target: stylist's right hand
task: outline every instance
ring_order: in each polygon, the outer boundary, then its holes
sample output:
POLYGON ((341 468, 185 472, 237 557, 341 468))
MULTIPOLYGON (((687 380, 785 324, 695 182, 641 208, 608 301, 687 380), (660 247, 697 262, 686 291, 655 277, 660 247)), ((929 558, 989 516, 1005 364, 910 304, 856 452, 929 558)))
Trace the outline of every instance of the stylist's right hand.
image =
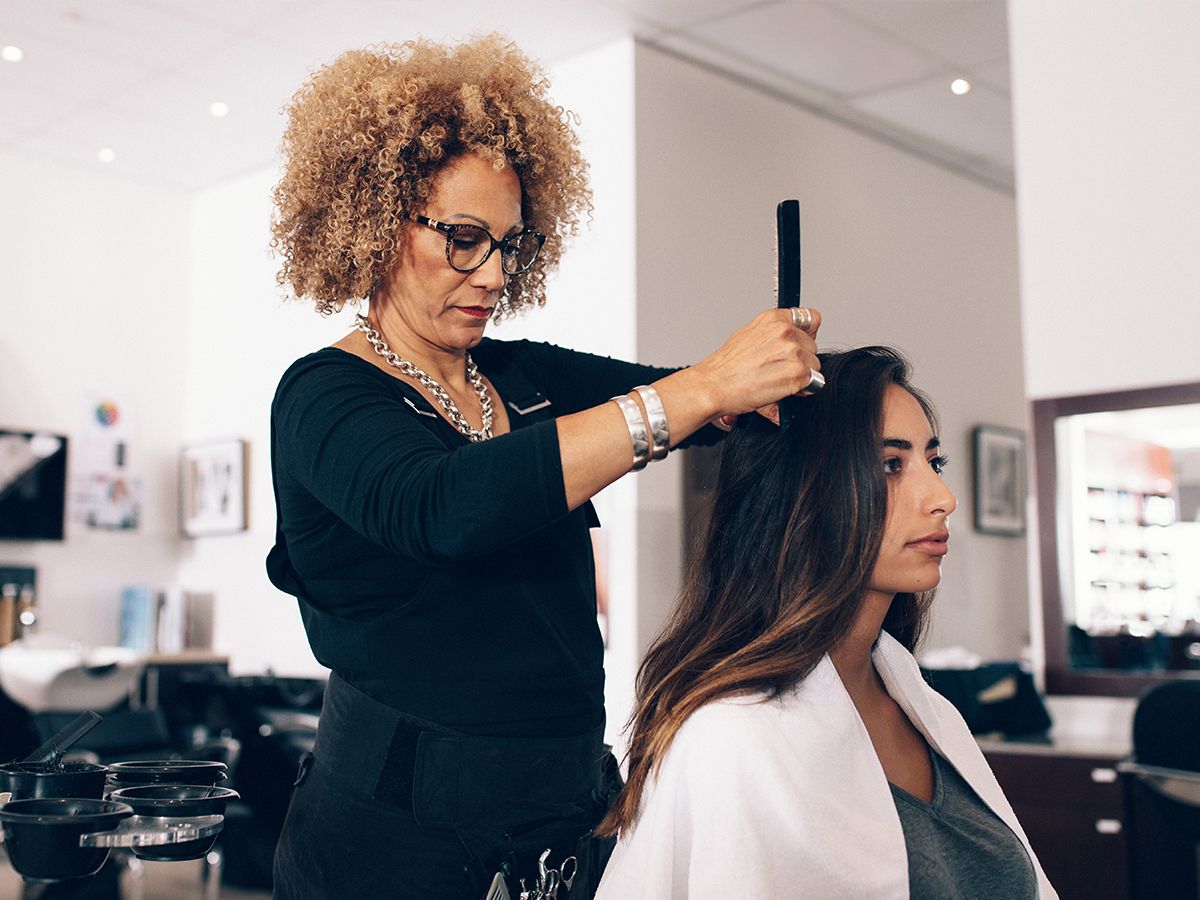
POLYGON ((768 407, 784 397, 802 393, 812 381, 813 373, 820 370, 815 337, 821 325, 821 314, 815 309, 809 308, 811 323, 806 331, 796 326, 791 309, 774 309, 765 311, 733 333, 722 346, 688 370, 703 379, 720 417, 735 417, 739 414, 768 407))

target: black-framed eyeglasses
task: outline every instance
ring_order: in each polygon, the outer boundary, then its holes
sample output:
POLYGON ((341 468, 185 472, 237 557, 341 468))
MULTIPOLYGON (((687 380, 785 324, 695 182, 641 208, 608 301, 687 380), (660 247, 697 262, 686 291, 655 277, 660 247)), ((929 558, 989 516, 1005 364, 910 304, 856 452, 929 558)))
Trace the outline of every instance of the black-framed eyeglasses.
POLYGON ((500 249, 502 270, 508 275, 522 274, 531 267, 546 239, 546 235, 536 231, 528 229, 498 241, 485 229, 476 225, 464 223, 444 223, 422 215, 413 215, 412 219, 418 223, 437 230, 446 234, 446 258, 451 267, 462 273, 470 273, 484 265, 496 249, 500 249))

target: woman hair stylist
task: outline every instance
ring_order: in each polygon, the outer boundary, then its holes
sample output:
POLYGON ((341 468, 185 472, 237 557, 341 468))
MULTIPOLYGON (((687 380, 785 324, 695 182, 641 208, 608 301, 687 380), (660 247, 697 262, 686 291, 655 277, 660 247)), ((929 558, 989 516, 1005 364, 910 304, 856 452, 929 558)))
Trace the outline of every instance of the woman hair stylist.
MULTIPOLYGON (((584 163, 564 111, 548 101, 546 76, 514 46, 492 36, 453 46, 416 42, 348 53, 313 76, 294 98, 284 142, 285 172, 276 190, 275 247, 284 259, 279 279, 325 314, 366 297, 367 312, 348 336, 293 363, 280 382, 272 408, 272 456, 279 529, 267 568, 274 584, 297 597, 313 653, 332 670, 312 763, 300 774, 276 856, 276 897, 480 897, 506 877, 515 898, 522 877, 533 887, 540 862, 563 872, 562 896, 590 897, 608 847, 584 839, 604 814, 620 782, 604 744, 602 645, 595 618, 595 578, 588 529, 597 523, 588 499, 611 482, 690 439, 707 444, 722 434, 706 424, 821 385, 814 341, 819 314, 764 311, 702 362, 682 370, 652 368, 525 341, 484 340, 489 321, 544 303, 545 280, 590 203, 584 163)), ((680 300, 680 317, 696 314, 680 300)))

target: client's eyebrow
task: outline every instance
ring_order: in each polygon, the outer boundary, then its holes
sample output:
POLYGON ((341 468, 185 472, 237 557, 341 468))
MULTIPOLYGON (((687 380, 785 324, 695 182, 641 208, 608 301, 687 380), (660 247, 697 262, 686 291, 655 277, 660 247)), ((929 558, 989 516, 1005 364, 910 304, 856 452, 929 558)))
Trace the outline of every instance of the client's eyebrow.
MULTIPOLYGON (((913 449, 913 445, 910 441, 894 438, 888 438, 883 440, 881 446, 885 447, 910 451, 913 449)), ((933 450, 940 447, 940 438, 934 437, 929 440, 926 446, 926 451, 933 450)))

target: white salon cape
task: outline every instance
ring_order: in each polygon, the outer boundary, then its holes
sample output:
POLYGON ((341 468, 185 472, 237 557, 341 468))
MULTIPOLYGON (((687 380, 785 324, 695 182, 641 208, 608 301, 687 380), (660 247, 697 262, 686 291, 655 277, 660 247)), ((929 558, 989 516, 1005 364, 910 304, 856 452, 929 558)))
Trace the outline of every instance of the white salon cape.
MULTIPOLYGON (((908 898, 906 841, 890 789, 865 727, 828 656, 797 686, 770 700, 749 696, 719 700, 700 709, 684 723, 643 796, 636 825, 622 834, 600 885, 596 900, 762 900, 784 898, 908 898)), ((984 802, 1012 829, 1028 852, 1037 877, 1039 900, 1058 897, 1040 866, 1017 819, 959 712, 923 680, 913 656, 885 631, 877 644, 873 661, 887 689, 932 747, 953 765, 984 802)))

